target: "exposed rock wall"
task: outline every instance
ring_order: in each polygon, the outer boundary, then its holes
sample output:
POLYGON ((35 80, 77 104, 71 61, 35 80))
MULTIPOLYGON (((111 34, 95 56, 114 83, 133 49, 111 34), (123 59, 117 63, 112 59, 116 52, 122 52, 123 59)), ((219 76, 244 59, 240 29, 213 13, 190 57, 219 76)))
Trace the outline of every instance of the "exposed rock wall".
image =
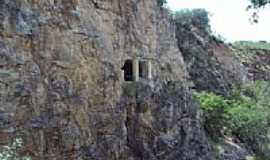
POLYGON ((178 50, 174 34, 175 26, 169 22, 170 18, 165 10, 160 10, 155 1, 145 0, 16 0, 0 0, 0 120, 0 143, 4 144, 14 137, 23 137, 26 146, 22 152, 29 154, 35 159, 43 160, 81 159, 114 160, 158 159, 163 160, 212 160, 200 121, 200 114, 197 109, 197 105, 192 100, 185 81, 187 76, 184 63, 181 54, 178 50), (145 81, 127 83, 122 80, 122 73, 121 69, 126 59, 143 58, 151 59, 153 67, 153 80, 145 81))
POLYGON ((258 80, 262 80, 269 81, 270 79, 270 50, 264 49, 243 49, 235 48, 234 51, 235 55, 238 57, 241 62, 245 67, 247 71, 247 77, 251 80, 255 81, 258 80))
MULTIPOLYGON (((270 71, 270 51, 266 49, 239 48, 239 46, 227 44, 223 42, 211 34, 208 29, 203 29, 192 21, 188 21, 185 23, 178 19, 176 21, 177 28, 176 31, 176 35, 178 42, 178 46, 182 54, 190 76, 188 82, 193 82, 192 88, 196 91, 201 91, 214 92, 225 96, 230 94, 232 88, 244 86, 245 84, 260 80, 269 81, 270 71)), ((217 143, 214 137, 214 141, 210 143, 216 160, 242 160, 251 158, 256 152, 267 157, 269 152, 266 148, 267 140, 259 140, 259 138, 250 143, 241 141, 234 137, 233 139, 220 136, 217 143)), ((212 139, 211 132, 208 136, 212 139)), ((268 91, 266 86, 264 92, 268 91)), ((262 97, 261 98, 266 100, 268 98, 262 97)))
POLYGON ((230 89, 234 86, 238 86, 248 81, 245 68, 240 62, 234 54, 233 49, 228 45, 218 40, 213 36, 209 33, 201 29, 195 25, 192 24, 188 25, 177 25, 176 36, 178 40, 178 46, 182 53, 190 76, 190 80, 195 84, 193 88, 199 91, 206 90, 225 95, 229 93, 230 89))
MULTIPOLYGON (((177 27, 176 31, 176 35, 178 42, 178 46, 183 55, 184 60, 187 67, 187 70, 190 76, 188 82, 193 83, 191 87, 196 91, 203 91, 212 92, 226 96, 230 94, 232 87, 238 87, 252 80, 248 76, 248 71, 244 64, 242 64, 238 56, 235 55, 235 49, 231 46, 219 40, 214 36, 210 32, 208 29, 202 28, 192 21, 188 23, 181 23, 181 20, 177 20, 176 23, 177 27)), ((224 137, 220 137, 219 142, 211 141, 211 139, 216 139, 212 137, 210 132, 209 134, 209 139, 211 142, 211 147, 216 160, 239 160, 246 159, 249 154, 248 149, 244 148, 242 144, 236 144, 236 143, 226 139, 224 137)))

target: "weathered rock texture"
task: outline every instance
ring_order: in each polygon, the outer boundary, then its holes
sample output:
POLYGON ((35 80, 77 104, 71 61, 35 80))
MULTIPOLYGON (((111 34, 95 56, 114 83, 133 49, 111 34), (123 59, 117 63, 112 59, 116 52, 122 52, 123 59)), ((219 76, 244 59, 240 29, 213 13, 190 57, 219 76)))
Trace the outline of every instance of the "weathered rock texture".
POLYGON ((253 154, 253 152, 248 150, 247 149, 243 147, 243 144, 239 144, 227 139, 220 139, 220 141, 218 142, 211 142, 214 144, 212 144, 215 155, 215 159, 218 160, 246 160, 248 156, 253 154))
POLYGON ((247 76, 249 79, 254 81, 259 80, 269 81, 270 79, 270 50, 264 49, 243 49, 235 48, 234 51, 235 55, 238 56, 238 57, 241 62, 245 67, 246 68, 248 73, 247 76))
POLYGON ((43 160, 81 159, 110 160, 156 160, 212 160, 200 121, 200 114, 188 91, 185 81, 186 74, 185 67, 181 54, 177 47, 174 33, 175 27, 170 23, 168 14, 159 8, 154 0, 12 0, 0 0, 0 120, 0 142, 4 144, 14 136, 24 137, 25 147, 22 153, 29 153, 34 159, 43 160), (153 81, 147 81, 128 83, 124 82, 121 77, 122 69, 125 59, 136 58, 151 58, 153 66, 153 81))
MULTIPOLYGON (((189 23, 182 23, 181 20, 176 20, 176 35, 178 42, 178 46, 183 55, 184 61, 190 76, 188 82, 193 83, 192 88, 196 91, 203 91, 212 92, 226 96, 230 94, 232 88, 240 86, 252 80, 248 75, 248 70, 245 64, 241 63, 239 56, 235 54, 237 50, 231 46, 221 41, 211 34, 210 28, 203 28, 191 20, 189 23)), ((254 154, 242 144, 240 144, 227 140, 223 137, 219 137, 219 142, 216 143, 217 137, 213 138, 212 136, 217 133, 207 133, 211 142, 211 147, 216 160, 241 160, 246 159, 248 155, 254 154)))
MULTIPOLYGON (((211 34, 210 28, 202 28, 190 17, 190 22, 183 18, 181 19, 176 19, 176 35, 178 42, 178 46, 182 54, 188 71, 190 76, 188 82, 193 83, 192 88, 196 91, 201 91, 214 92, 226 96, 231 93, 232 88, 244 86, 247 83, 251 83, 258 80, 269 81, 270 73, 270 51, 266 49, 262 49, 240 48, 223 42, 211 34)), ((259 138, 251 142, 244 142, 235 137, 231 139, 220 136, 217 143, 217 137, 210 137, 218 133, 207 133, 211 142, 211 146, 216 160, 242 160, 247 159, 248 156, 252 157, 255 154, 263 155, 269 159, 269 152, 267 148, 269 142, 266 138, 262 140, 259 138)), ((266 87, 264 92, 269 92, 268 87, 266 87)), ((266 97, 260 97, 266 100, 266 97)))
POLYGON ((176 36, 178 40, 178 46, 182 53, 190 76, 190 80, 195 84, 193 88, 199 91, 204 91, 202 90, 211 91, 220 94, 227 95, 230 91, 233 86, 238 86, 248 81, 246 74, 246 69, 240 62, 234 54, 234 50, 230 46, 219 40, 212 35, 207 31, 205 31, 194 24, 186 25, 177 24, 176 36))

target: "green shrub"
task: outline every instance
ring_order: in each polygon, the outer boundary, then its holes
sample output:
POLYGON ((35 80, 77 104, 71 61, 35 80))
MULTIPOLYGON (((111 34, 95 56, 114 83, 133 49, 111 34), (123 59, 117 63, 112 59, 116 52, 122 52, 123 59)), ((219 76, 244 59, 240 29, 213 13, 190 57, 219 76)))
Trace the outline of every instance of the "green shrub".
POLYGON ((205 9, 195 9, 191 10, 187 9, 184 9, 176 12, 174 17, 175 21, 178 26, 187 27, 189 27, 193 25, 197 27, 203 31, 209 32, 210 34, 210 28, 209 21, 210 23, 209 14, 205 9))
POLYGON ((214 136, 219 134, 224 128, 226 123, 226 118, 227 116, 225 111, 228 106, 228 102, 221 96, 217 95, 213 93, 203 92, 199 93, 195 93, 195 96, 201 105, 202 109, 204 113, 204 126, 208 133, 214 136))
POLYGON ((7 146, 4 146, 2 151, 0 153, 0 160, 31 160, 31 158, 27 156, 22 156, 18 154, 18 150, 22 148, 23 146, 23 142, 21 138, 16 138, 13 142, 13 143, 7 146))
POLYGON ((256 104, 262 106, 267 107, 265 108, 270 108, 270 83, 266 81, 257 81, 253 83, 246 86, 243 90, 244 93, 256 101, 256 104))
POLYGON ((241 141, 248 146, 257 154, 263 157, 270 157, 270 147, 270 128, 270 110, 269 105, 260 105, 262 104, 266 104, 266 102, 262 103, 260 99, 256 94, 257 87, 253 88, 254 84, 248 87, 243 89, 235 89, 230 97, 224 97, 211 93, 203 92, 194 94, 200 104, 204 114, 204 127, 209 135, 213 141, 219 140, 220 137, 227 136, 234 137, 241 141))
POLYGON ((235 135, 239 138, 246 141, 253 141, 259 138, 263 138, 267 135, 268 127, 267 128, 268 124, 269 109, 268 111, 263 109, 257 108, 253 108, 242 106, 241 105, 237 107, 233 107, 229 109, 228 108, 229 118, 229 125, 230 129, 233 133, 235 135))
POLYGON ((268 139, 267 134, 269 133, 270 115, 270 100, 269 96, 270 92, 270 83, 263 81, 258 81, 240 89, 234 89, 229 97, 224 97, 211 93, 206 92, 196 93, 195 97, 199 102, 204 113, 205 121, 204 125, 206 129, 211 135, 219 133, 223 133, 232 135, 237 137, 242 140, 251 142, 257 141, 261 139, 268 139))

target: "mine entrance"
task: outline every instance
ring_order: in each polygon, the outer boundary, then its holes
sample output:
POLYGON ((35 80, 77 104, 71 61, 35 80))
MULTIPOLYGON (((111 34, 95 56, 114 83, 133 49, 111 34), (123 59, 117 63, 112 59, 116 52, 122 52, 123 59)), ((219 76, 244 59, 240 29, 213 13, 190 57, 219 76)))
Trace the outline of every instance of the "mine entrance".
POLYGON ((122 69, 124 72, 124 80, 127 81, 133 81, 133 65, 132 60, 126 60, 124 66, 123 65, 122 69))

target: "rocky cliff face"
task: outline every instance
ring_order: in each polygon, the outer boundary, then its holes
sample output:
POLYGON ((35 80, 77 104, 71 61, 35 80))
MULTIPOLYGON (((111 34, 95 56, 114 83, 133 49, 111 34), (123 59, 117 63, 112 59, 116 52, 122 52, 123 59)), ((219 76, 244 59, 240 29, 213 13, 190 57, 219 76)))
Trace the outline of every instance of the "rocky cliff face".
POLYGON ((185 25, 177 24, 176 36, 178 40, 178 48, 182 51, 185 63, 186 63, 187 69, 190 75, 190 81, 194 83, 193 88, 199 91, 205 90, 214 92, 223 95, 227 95, 233 86, 238 86, 248 81, 247 72, 245 67, 240 63, 239 59, 235 56, 233 48, 223 42, 219 40, 208 32, 201 29, 195 24, 185 25))
MULTIPOLYGON (((189 23, 178 23, 178 19, 176 23, 177 27, 176 31, 176 35, 178 42, 178 46, 181 51, 188 71, 190 76, 188 82, 192 83, 191 88, 196 91, 200 92, 201 91, 213 92, 217 94, 226 96, 229 95, 232 88, 244 84, 250 80, 247 75, 247 70, 245 66, 239 61, 239 56, 235 55, 236 50, 229 45, 219 40, 208 31, 201 27, 197 24, 189 23)), ((214 133, 207 133, 211 142, 211 147, 216 160, 241 160, 246 159, 249 154, 248 149, 244 148, 242 144, 238 144, 221 136, 219 138, 218 142, 211 140, 216 138, 211 137, 214 133)))
MULTIPOLYGON (((179 16, 177 20, 177 13, 176 16, 176 35, 178 42, 178 46, 182 54, 188 71, 190 76, 188 82, 193 83, 192 89, 199 92, 202 91, 213 92, 220 95, 226 96, 230 94, 233 88, 238 87, 242 87, 249 83, 251 83, 258 80, 269 81, 270 57, 270 51, 267 49, 256 49, 245 47, 240 48, 239 46, 235 45, 227 44, 214 36, 212 34, 208 26, 201 27, 190 15, 189 20, 179 16)), ((261 141, 257 140, 251 143, 246 142, 242 140, 236 140, 239 138, 228 138, 228 135, 224 136, 218 134, 218 142, 216 137, 212 139, 213 133, 208 133, 209 138, 216 160, 237 160, 250 159, 255 153, 259 153, 268 157, 269 151, 266 151, 264 145, 268 143, 268 140, 261 141)), ((264 92, 268 92, 267 86, 264 90, 264 92)), ((263 100, 268 98, 262 97, 263 100)))
POLYGON ((236 55, 247 70, 247 76, 249 79, 254 81, 259 80, 269 81, 270 79, 270 51, 267 49, 243 49, 235 48, 234 51, 235 55, 236 55))
POLYGON ((25 142, 25 148, 20 152, 29 154, 35 159, 43 160, 82 159, 109 160, 135 160, 140 159, 155 160, 208 160, 212 159, 209 150, 200 121, 200 115, 187 87, 186 79, 187 75, 181 53, 177 47, 174 32, 175 28, 165 10, 160 10, 155 1, 145 0, 61 0, 57 1, 47 0, 0 0, 0 120, 0 143, 4 144, 14 137, 22 137, 25 142), (135 82, 125 82, 122 77, 122 68, 126 59, 151 59, 152 67, 152 79, 135 82))

